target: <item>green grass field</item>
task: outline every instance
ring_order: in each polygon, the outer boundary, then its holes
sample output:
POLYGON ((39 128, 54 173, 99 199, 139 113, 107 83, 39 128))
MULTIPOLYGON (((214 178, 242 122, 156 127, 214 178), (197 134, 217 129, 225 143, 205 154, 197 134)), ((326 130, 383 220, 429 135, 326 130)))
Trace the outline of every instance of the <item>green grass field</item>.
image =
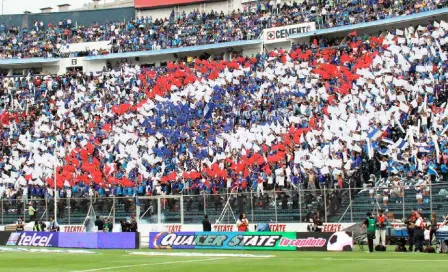
POLYGON ((120 250, 95 250, 96 254, 60 253, 32 252, 6 252, 0 251, 0 272, 12 271, 17 272, 24 271, 67 272, 74 271, 85 272, 108 271, 145 271, 160 272, 165 271, 196 272, 209 272, 250 271, 265 272, 312 271, 350 272, 363 271, 378 271, 382 272, 395 271, 414 271, 422 269, 426 271, 442 271, 446 269, 448 264, 448 256, 443 254, 402 253, 386 252, 371 254, 359 251, 335 253, 319 252, 276 252, 222 251, 181 251, 177 250, 163 251, 157 251, 157 253, 204 253, 204 256, 196 257, 164 256, 154 256, 132 255, 131 252, 149 253, 155 251, 145 250, 128 251, 120 250), (238 254, 271 255, 271 257, 255 258, 239 257, 238 254), (235 256, 216 256, 216 254, 235 254, 235 256), (215 254, 215 256, 205 256, 205 254, 215 254))

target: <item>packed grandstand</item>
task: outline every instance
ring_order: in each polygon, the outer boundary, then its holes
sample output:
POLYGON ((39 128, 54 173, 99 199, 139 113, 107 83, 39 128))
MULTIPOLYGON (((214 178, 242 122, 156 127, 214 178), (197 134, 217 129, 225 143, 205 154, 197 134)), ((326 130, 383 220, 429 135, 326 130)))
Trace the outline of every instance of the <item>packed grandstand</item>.
MULTIPOLYGON (((0 163, 0 191, 2 222, 10 223, 26 210, 31 200, 48 216, 57 195, 59 208, 58 222, 67 222, 66 208, 73 208, 71 222, 83 223, 88 207, 88 199, 94 199, 97 210, 106 215, 114 204, 123 217, 135 213, 135 206, 142 206, 142 218, 158 213, 153 210, 146 215, 152 203, 137 199, 143 196, 184 195, 185 222, 198 222, 205 210, 216 220, 228 199, 236 212, 251 211, 261 221, 304 221, 317 211, 328 221, 359 221, 374 207, 385 209, 400 220, 409 215, 411 209, 423 211, 427 219, 432 211, 442 215, 448 212, 444 204, 448 195, 444 185, 448 174, 447 125, 447 62, 448 22, 438 20, 373 34, 357 29, 341 37, 312 37, 309 42, 293 43, 290 48, 266 48, 253 55, 231 52, 228 59, 219 54, 211 58, 194 56, 149 67, 126 58, 92 73, 74 69, 58 74, 36 74, 29 70, 22 76, 3 76, 0 105, 1 136, 0 163)), ((265 28, 314 22, 319 29, 379 20, 445 8, 447 1, 371 1, 295 3, 289 6, 260 1, 233 12, 172 12, 168 18, 139 17, 129 21, 86 26, 72 23, 70 19, 45 25, 36 21, 32 29, 4 24, 0 26, 1 58, 77 57, 79 52, 61 53, 60 49, 69 44, 110 41, 110 50, 83 50, 82 56, 165 49, 243 40, 259 39, 265 28)), ((163 203, 165 216, 178 220, 180 200, 172 198, 163 203)))
POLYGON ((15 25, 0 24, 0 58, 61 57, 95 55, 123 52, 142 51, 210 44, 234 41, 258 39, 264 29, 288 25, 314 22, 317 28, 321 29, 373 21, 402 16, 438 9, 445 8, 448 3, 444 0, 420 1, 401 1, 377 0, 359 1, 305 1, 301 2, 263 1, 249 2, 238 9, 225 14, 223 10, 212 10, 208 12, 196 10, 189 13, 172 11, 167 17, 153 19, 151 15, 138 17, 128 21, 111 22, 100 24, 85 25, 81 22, 75 22, 68 18, 55 22, 50 22, 46 24, 41 21, 35 21, 31 29, 15 25), (106 46, 93 50, 77 51, 68 53, 64 48, 70 43, 109 41, 111 46, 106 46))

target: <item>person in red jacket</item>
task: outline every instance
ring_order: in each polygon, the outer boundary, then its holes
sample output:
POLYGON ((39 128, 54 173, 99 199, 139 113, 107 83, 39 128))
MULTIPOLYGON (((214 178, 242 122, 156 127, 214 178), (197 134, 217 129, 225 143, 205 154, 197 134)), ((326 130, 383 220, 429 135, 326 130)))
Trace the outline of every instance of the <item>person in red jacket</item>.
POLYGON ((248 231, 249 226, 249 222, 246 217, 246 214, 244 213, 243 212, 240 216, 238 221, 237 222, 237 227, 239 232, 243 232, 248 231))
POLYGON ((377 238, 376 244, 386 246, 386 235, 387 217, 383 214, 383 210, 381 209, 378 210, 378 215, 376 219, 377 224, 376 235, 376 240, 377 238))

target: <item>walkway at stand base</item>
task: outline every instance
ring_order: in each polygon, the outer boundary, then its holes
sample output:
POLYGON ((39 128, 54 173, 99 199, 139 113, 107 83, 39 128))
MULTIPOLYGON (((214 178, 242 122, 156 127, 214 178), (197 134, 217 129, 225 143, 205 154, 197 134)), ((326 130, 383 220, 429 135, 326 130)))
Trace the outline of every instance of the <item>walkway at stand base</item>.
MULTIPOLYGON (((266 191, 264 196, 257 197, 256 193, 233 194, 230 204, 237 218, 240 212, 245 212, 250 221, 256 223, 266 222, 273 223, 289 223, 304 222, 310 209, 314 212, 320 209, 321 215, 325 219, 323 196, 323 191, 317 190, 317 199, 310 202, 308 194, 312 191, 301 190, 300 194, 296 196, 297 204, 294 200, 294 195, 298 191, 290 191, 280 192, 275 200, 273 191, 266 191)), ((378 204, 371 201, 368 189, 341 190, 339 203, 327 198, 327 222, 331 223, 344 222, 361 222, 368 211, 374 211, 377 205, 384 209, 382 198, 382 189, 378 189, 376 193, 378 204), (349 206, 351 196, 353 202, 352 207, 349 206)), ((204 214, 208 215, 211 222, 215 222, 221 214, 229 195, 224 194, 215 196, 209 195, 205 198, 201 195, 183 195, 183 204, 184 210, 183 215, 185 224, 201 224, 204 214)), ((126 198, 114 198, 109 197, 98 199, 92 203, 95 214, 104 217, 115 216, 116 222, 128 218, 136 213, 136 198, 132 197, 126 198), (111 207, 115 206, 115 213, 111 207)), ((66 203, 63 212, 59 211, 57 216, 59 224, 82 224, 87 216, 90 204, 90 200, 86 198, 75 198, 70 201, 71 207, 66 203)), ((19 216, 23 216, 26 222, 29 222, 28 209, 28 202, 24 205, 23 201, 0 200, 0 225, 15 223, 19 216)), ((414 189, 406 189, 403 198, 389 198, 388 211, 393 213, 395 219, 400 219, 409 216, 410 210, 418 208, 414 189)), ((438 192, 447 186, 436 184, 431 197, 424 197, 424 202, 421 207, 425 217, 429 219, 431 212, 435 212, 440 216, 448 214, 447 198, 438 192)), ((161 222, 170 224, 181 223, 180 201, 181 195, 176 198, 162 198, 160 202, 161 214, 161 222)), ((157 223, 158 204, 157 197, 147 198, 139 198, 140 210, 140 217, 148 223, 157 223)), ((44 220, 54 215, 54 201, 33 200, 34 207, 38 210, 38 218, 42 217, 42 213, 47 210, 43 217, 44 220)), ((235 223, 231 216, 222 222, 231 224, 235 223)), ((325 190, 328 196, 337 192, 325 190)), ((68 204, 68 199, 63 201, 68 204)))

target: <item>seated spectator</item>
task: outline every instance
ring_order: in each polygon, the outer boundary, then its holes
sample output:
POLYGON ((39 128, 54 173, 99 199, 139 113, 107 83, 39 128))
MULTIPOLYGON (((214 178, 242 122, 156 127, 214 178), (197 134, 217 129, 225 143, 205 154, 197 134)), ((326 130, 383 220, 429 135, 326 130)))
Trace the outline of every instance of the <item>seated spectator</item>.
POLYGON ((40 22, 35 22, 32 29, 1 25, 0 30, 0 58, 68 57, 94 56, 112 53, 155 50, 243 40, 258 39, 264 29, 274 27, 303 23, 315 22, 318 28, 327 28, 373 21, 438 9, 446 7, 446 0, 437 1, 396 2, 395 6, 389 1, 370 1, 368 6, 364 1, 354 1, 341 2, 336 5, 332 2, 328 4, 323 2, 315 3, 303 2, 300 7, 295 1, 291 4, 285 3, 271 3, 267 1, 250 2, 244 5, 244 11, 238 10, 225 15, 222 11, 211 11, 206 13, 195 10, 188 14, 184 11, 180 13, 172 12, 168 18, 154 20, 150 17, 135 18, 127 22, 111 22, 100 25, 95 23, 89 26, 81 25, 73 26, 71 19, 51 23, 46 27, 40 22), (112 46, 108 49, 92 50, 80 52, 65 53, 61 50, 64 46, 75 43, 93 42, 110 41, 112 46))

